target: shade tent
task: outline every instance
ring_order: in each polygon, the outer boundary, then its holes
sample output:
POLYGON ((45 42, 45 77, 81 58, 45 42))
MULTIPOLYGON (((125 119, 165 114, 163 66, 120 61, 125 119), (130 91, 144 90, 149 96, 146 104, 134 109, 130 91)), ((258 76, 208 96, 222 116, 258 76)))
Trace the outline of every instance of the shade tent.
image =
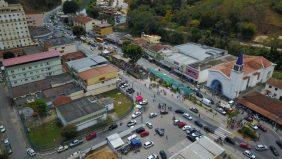
POLYGON ((179 89, 182 94, 187 95, 193 93, 193 92, 188 86, 184 86, 186 85, 180 81, 175 79, 171 77, 166 74, 156 70, 153 68, 148 68, 148 72, 152 74, 158 78, 162 79, 163 81, 172 86, 173 89, 179 89))
POLYGON ((143 97, 141 96, 136 96, 136 101, 139 102, 143 101, 143 97))

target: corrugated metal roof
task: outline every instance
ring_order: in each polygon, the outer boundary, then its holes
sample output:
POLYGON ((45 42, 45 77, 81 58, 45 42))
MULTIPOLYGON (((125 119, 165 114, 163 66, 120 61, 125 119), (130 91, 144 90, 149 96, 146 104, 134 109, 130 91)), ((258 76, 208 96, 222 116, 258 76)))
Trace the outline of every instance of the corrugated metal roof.
POLYGON ((67 62, 67 65, 74 70, 79 73, 80 72, 85 71, 92 68, 92 67, 105 63, 107 63, 107 61, 104 57, 100 56, 90 56, 92 57, 88 57, 75 60, 67 62))
POLYGON ((7 67, 17 65, 41 60, 51 58, 60 56, 60 53, 58 51, 54 50, 52 51, 42 52, 40 53, 28 55, 21 56, 8 59, 4 59, 3 62, 3 66, 7 67))

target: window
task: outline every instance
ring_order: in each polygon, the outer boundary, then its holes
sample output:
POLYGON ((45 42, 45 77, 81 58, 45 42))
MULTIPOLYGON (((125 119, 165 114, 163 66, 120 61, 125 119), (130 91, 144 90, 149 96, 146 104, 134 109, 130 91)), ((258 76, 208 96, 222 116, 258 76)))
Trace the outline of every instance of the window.
POLYGON ((11 73, 14 73, 14 70, 11 70, 11 73))
POLYGON ((277 89, 279 88, 275 88, 275 91, 279 90, 277 89))
POLYGON ((269 84, 269 88, 272 88, 271 84, 270 86, 269 84))
POLYGON ((26 68, 22 68, 23 72, 25 69, 26 68))

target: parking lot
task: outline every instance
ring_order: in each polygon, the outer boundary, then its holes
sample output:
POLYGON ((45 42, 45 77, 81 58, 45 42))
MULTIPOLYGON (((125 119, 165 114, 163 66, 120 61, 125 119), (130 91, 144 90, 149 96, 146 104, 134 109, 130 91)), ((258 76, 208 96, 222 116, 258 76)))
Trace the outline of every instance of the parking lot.
MULTIPOLYGON (((143 159, 148 157, 149 155, 154 154, 160 156, 159 153, 160 150, 164 150, 168 157, 182 148, 192 143, 191 141, 186 138, 186 132, 184 131, 176 125, 173 124, 173 118, 178 119, 184 122, 188 125, 195 128, 200 130, 204 134, 206 133, 195 125, 193 120, 189 120, 182 117, 182 115, 174 113, 174 110, 170 111, 165 115, 160 115, 160 110, 158 107, 157 103, 149 102, 145 107, 144 111, 143 111, 142 115, 134 119, 139 123, 144 123, 148 122, 152 123, 153 127, 154 128, 150 129, 146 126, 143 128, 150 133, 149 136, 142 138, 139 134, 135 133, 141 139, 142 145, 138 152, 132 151, 125 155, 122 155, 122 158, 129 159, 135 158, 138 153, 138 158, 143 159), (155 128, 161 128, 165 130, 164 136, 160 136, 155 133, 155 128), (146 150, 143 145, 147 141, 153 141, 154 145, 146 150), (157 113, 158 116, 153 118, 149 118, 149 113, 157 113)), ((125 137, 124 141, 128 140, 125 137)))

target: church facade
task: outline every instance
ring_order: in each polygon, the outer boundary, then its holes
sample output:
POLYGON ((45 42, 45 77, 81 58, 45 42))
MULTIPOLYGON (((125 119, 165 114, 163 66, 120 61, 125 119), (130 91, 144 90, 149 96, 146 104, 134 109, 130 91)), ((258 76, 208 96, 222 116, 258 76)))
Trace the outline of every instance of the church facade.
POLYGON ((233 99, 239 96, 241 92, 251 87, 255 86, 259 83, 264 83, 271 78, 274 70, 275 64, 261 56, 252 56, 244 55, 241 53, 238 57, 236 61, 234 61, 218 65, 215 66, 209 69, 208 76, 207 86, 213 90, 231 99, 233 99))

